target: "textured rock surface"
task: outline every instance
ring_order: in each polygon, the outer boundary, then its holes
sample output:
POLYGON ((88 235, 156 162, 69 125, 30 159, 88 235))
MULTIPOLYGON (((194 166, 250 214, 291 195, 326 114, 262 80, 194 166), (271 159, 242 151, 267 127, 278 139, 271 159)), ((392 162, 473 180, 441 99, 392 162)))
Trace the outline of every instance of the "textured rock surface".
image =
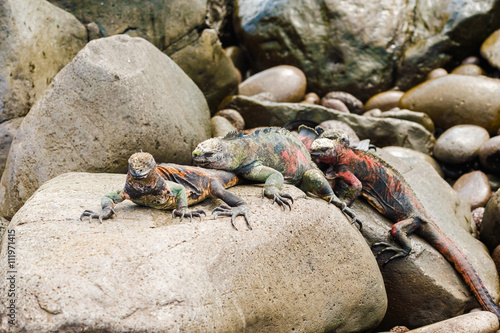
POLYGON ((397 107, 387 111, 382 112, 378 109, 368 111, 363 114, 364 116, 368 116, 384 118, 391 118, 411 121, 419 124, 432 133, 434 132, 434 124, 430 117, 426 114, 422 112, 418 112, 404 109, 397 107))
POLYGON ((24 117, 18 117, 0 124, 0 177, 5 169, 5 165, 12 141, 24 117))
POLYGON ((121 35, 92 41, 58 74, 41 99, 24 119, 13 142, 0 187, 0 215, 10 218, 42 183, 55 176, 68 171, 121 172, 126 171, 128 158, 132 153, 142 150, 150 151, 160 161, 187 163, 191 162, 191 152, 198 143, 210 137, 209 111, 203 95, 197 87, 175 63, 151 44, 143 39, 121 35))
POLYGON ((224 106, 238 110, 244 118, 247 128, 263 126, 282 126, 292 120, 310 120, 319 123, 328 120, 336 120, 343 121, 352 128, 361 139, 371 138, 372 143, 380 147, 391 145, 403 146, 427 153, 431 152, 435 142, 434 136, 420 125, 412 122, 397 119, 365 117, 353 114, 349 114, 343 113, 317 105, 297 103, 284 103, 262 102, 256 99, 243 96, 235 96, 224 106))
POLYGON ((482 76, 473 76, 449 74, 432 80, 429 80, 407 91, 400 101, 400 107, 403 108, 427 113, 434 122, 436 127, 445 130, 455 125, 466 124, 472 124, 480 126, 486 129, 492 134, 496 133, 500 126, 500 100, 497 98, 500 93, 500 80, 489 78, 482 76))
POLYGON ((2 29, 0 33, 0 123, 17 117, 24 116, 39 98, 57 73, 68 63, 87 42, 87 32, 84 26, 70 14, 43 0, 24 1, 12 0, 0 1, 0 25, 2 29))
MULTIPOLYGON (((267 199, 261 199, 262 186, 240 186, 231 190, 251 204, 249 213, 253 230, 247 230, 241 217, 236 220, 239 231, 232 229, 229 218, 193 220, 172 219, 170 212, 142 208, 126 202, 116 207, 119 216, 100 224, 77 220, 83 209, 98 209, 101 195, 124 185, 124 175, 106 174, 69 173, 58 177, 45 184, 14 217, 11 226, 16 232, 18 261, 17 300, 22 307, 18 314, 18 327, 27 331, 75 331, 80 330, 116 332, 131 331, 244 332, 309 332, 328 331, 345 332, 366 331, 376 326, 383 316, 386 308, 386 297, 381 275, 371 252, 363 238, 338 209, 320 199, 306 198, 304 193, 293 187, 284 188, 296 198, 292 211, 283 211, 267 199)), ((6 304, 6 279, 2 277, 0 311, 4 312, 6 304)), ((4 245, 0 265, 3 277, 7 269, 6 248, 4 245)), ((214 199, 197 206, 209 212, 217 203, 214 199)), ((6 328, 6 317, 2 317, 2 328, 6 328)))
POLYGON ((481 226, 480 233, 480 238, 483 243, 492 251, 500 244, 500 191, 496 191, 486 205, 481 226))
POLYGON ((484 311, 477 311, 434 324, 409 331, 408 333, 451 333, 449 332, 458 333, 496 333, 499 327, 498 318, 492 313, 484 311))
POLYGON ((443 178, 443 172, 438 162, 433 158, 429 155, 412 149, 402 147, 394 146, 388 146, 381 149, 387 152, 394 156, 395 156, 403 160, 407 163, 411 165, 419 162, 417 161, 424 161, 430 164, 439 175, 443 178))
MULTIPOLYGON (((394 260, 381 268, 386 286, 389 302, 387 314, 380 329, 388 329, 399 324, 413 328, 444 320, 462 313, 478 306, 474 298, 462 278, 442 255, 419 237, 411 236, 410 238, 413 249, 408 258, 394 260)), ((498 276, 492 260, 484 245, 472 236, 475 231, 475 225, 470 214, 470 205, 460 198, 452 188, 425 162, 415 162, 411 166, 381 150, 377 152, 391 165, 401 172, 414 191, 433 220, 464 253, 475 268, 494 299, 498 300, 500 291, 498 276)), ((352 207, 364 223, 362 232, 369 244, 381 241, 392 242, 389 232, 393 224, 379 214, 365 202, 357 200, 352 207)), ((388 253, 379 258, 380 265, 392 254, 388 253)), ((375 253, 380 248, 374 248, 375 253)))

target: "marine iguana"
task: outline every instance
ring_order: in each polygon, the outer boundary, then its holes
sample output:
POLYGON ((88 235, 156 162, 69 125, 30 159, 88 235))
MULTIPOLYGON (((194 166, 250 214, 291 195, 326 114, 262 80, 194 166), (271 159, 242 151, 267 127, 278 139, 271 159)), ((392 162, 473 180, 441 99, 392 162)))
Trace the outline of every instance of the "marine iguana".
POLYGON ((189 211, 187 207, 191 205, 202 201, 209 197, 216 197, 221 199, 227 204, 215 208, 212 212, 216 216, 230 216, 232 226, 236 229, 234 221, 237 216, 243 216, 250 230, 251 228, 248 219, 248 207, 245 201, 225 189, 239 183, 239 179, 234 173, 169 163, 165 164, 157 164, 152 155, 144 152, 132 154, 129 160, 128 172, 124 189, 108 193, 101 199, 101 211, 97 213, 90 210, 85 210, 79 219, 88 216, 90 221, 94 218, 98 218, 101 223, 103 219, 109 219, 115 213, 114 209, 115 205, 125 200, 130 200, 138 205, 161 209, 173 209, 172 216, 178 216, 182 220, 186 216, 190 218, 195 217, 200 217, 207 214, 202 210, 189 211))
POLYGON ((381 159, 368 152, 351 148, 345 140, 339 138, 334 140, 326 139, 318 139, 313 142, 310 151, 313 161, 330 165, 325 173, 327 178, 341 178, 350 188, 344 198, 349 205, 361 195, 376 209, 394 223, 391 233, 394 238, 401 248, 384 242, 376 243, 372 245, 384 247, 377 255, 387 251, 395 252, 383 265, 396 258, 408 256, 412 249, 408 236, 413 233, 417 234, 439 251, 456 269, 463 277, 465 281, 483 308, 494 313, 500 320, 500 310, 489 294, 477 273, 466 257, 457 247, 432 220, 416 195, 400 173, 381 159))
POLYGON ((293 199, 289 194, 280 192, 284 183, 295 185, 301 188, 305 193, 312 193, 340 208, 357 223, 361 226, 361 222, 356 217, 353 211, 335 195, 324 175, 312 161, 305 145, 294 135, 286 129, 274 127, 270 127, 245 135, 241 132, 231 132, 224 137, 213 138, 200 143, 192 153, 194 164, 202 167, 230 171, 245 179, 258 182, 264 182, 263 195, 271 199, 284 209, 291 206, 293 199))

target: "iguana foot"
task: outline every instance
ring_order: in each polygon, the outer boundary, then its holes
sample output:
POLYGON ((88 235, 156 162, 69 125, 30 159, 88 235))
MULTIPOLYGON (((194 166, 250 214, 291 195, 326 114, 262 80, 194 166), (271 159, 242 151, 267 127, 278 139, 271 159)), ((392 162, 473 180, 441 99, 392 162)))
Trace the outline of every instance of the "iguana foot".
POLYGON ((98 218, 100 224, 101 223, 102 223, 104 219, 110 219, 113 214, 117 215, 113 208, 109 207, 102 209, 100 213, 96 213, 96 212, 90 210, 86 210, 81 214, 80 218, 81 222, 83 218, 87 216, 89 217, 89 223, 91 223, 93 218, 98 218))
POLYGON ((244 205, 233 207, 224 204, 220 206, 215 208, 212 212, 212 213, 216 219, 218 215, 219 216, 227 216, 231 217, 231 223, 232 227, 236 230, 238 230, 235 225, 234 221, 237 216, 243 216, 246 222, 249 229, 252 230, 252 228, 249 222, 248 215, 248 206, 244 205))
POLYGON ((182 207, 178 209, 174 209, 172 213, 172 219, 174 216, 178 216, 180 217, 180 221, 182 221, 184 217, 189 217, 191 222, 193 217, 199 217, 201 222, 201 214, 205 215, 206 217, 206 213, 202 210, 191 211, 189 210, 185 207, 182 207))
POLYGON ((265 196, 268 198, 273 199, 273 204, 276 203, 284 210, 286 210, 286 205, 291 211, 291 206, 294 202, 293 198, 290 194, 284 193, 277 193, 277 191, 272 191, 267 188, 265 188, 262 193, 263 198, 265 196), (291 203, 288 201, 290 199, 291 203))
POLYGON ((362 229, 362 222, 356 217, 356 213, 350 208, 348 206, 345 202, 340 201, 339 199, 334 196, 333 196, 329 199, 329 203, 331 203, 341 209, 341 211, 351 218, 352 218, 352 224, 357 223, 359 227, 359 231, 363 230, 362 229))
POLYGON ((372 247, 380 246, 384 246, 385 247, 374 255, 378 258, 382 253, 389 251, 393 251, 396 253, 388 259, 382 264, 385 265, 391 261, 392 260, 400 257, 404 257, 409 255, 409 252, 401 248, 385 242, 377 242, 372 245, 372 247))

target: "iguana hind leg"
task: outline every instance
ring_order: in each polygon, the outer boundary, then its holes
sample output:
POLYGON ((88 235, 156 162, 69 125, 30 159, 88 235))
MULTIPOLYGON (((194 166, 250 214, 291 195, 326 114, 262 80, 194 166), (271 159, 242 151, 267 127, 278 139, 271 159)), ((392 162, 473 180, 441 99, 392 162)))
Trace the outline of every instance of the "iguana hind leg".
POLYGON ((218 215, 219 216, 226 216, 231 217, 231 224, 234 229, 238 230, 234 223, 236 216, 243 216, 249 229, 252 230, 248 217, 248 206, 246 202, 241 198, 225 189, 221 182, 216 179, 211 179, 210 184, 210 190, 212 195, 222 200, 227 203, 215 208, 212 213, 216 219, 218 215))
POLYGON ((386 242, 378 242, 373 244, 372 247, 383 246, 385 247, 383 249, 376 253, 376 257, 387 251, 392 251, 396 253, 382 264, 385 265, 392 260, 401 257, 408 256, 412 249, 410 240, 408 236, 419 228, 421 221, 420 217, 413 217, 400 221, 394 224, 391 230, 391 234, 395 240, 401 247, 398 247, 386 242))

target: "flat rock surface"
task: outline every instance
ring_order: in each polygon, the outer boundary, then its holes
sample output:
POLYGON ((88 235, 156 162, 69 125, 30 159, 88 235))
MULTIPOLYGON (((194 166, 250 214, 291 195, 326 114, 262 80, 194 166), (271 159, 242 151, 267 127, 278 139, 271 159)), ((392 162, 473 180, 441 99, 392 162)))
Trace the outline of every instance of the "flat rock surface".
MULTIPOLYGON (((229 218, 214 219, 209 215, 201 221, 172 219, 170 212, 138 207, 131 203, 122 203, 115 208, 118 216, 101 224, 78 220, 83 209, 98 209, 101 196, 105 193, 123 187, 125 175, 109 174, 67 173, 45 183, 13 218, 8 230, 15 230, 16 258, 17 328, 27 331, 76 331, 81 330, 115 332, 131 331, 244 332, 316 332, 321 331, 352 332, 365 331, 376 326, 384 315, 387 301, 381 275, 370 249, 359 232, 338 209, 317 198, 309 198, 295 187, 287 186, 283 189, 295 198, 292 211, 283 211, 267 199, 261 198, 262 186, 238 186, 231 190, 251 204, 249 213, 253 230, 248 230, 241 216, 236 221, 237 231, 231 227, 229 218)), ((7 304, 7 242, 4 240, 1 255, 0 312, 5 312, 7 304)), ((219 202, 209 200, 195 207, 210 212, 219 202)), ((7 327, 7 317, 3 317, 0 329, 7 327)))

